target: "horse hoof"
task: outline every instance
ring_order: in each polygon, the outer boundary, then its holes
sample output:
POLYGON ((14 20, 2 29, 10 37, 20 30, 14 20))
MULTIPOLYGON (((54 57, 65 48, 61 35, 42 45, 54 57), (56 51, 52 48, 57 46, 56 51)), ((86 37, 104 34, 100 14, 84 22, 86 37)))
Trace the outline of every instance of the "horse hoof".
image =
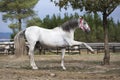
POLYGON ((91 51, 92 54, 95 54, 95 51, 91 51))
POLYGON ((38 67, 34 67, 31 69, 36 70, 38 69, 38 67))
POLYGON ((65 66, 64 68, 63 66, 63 70, 66 70, 65 66))

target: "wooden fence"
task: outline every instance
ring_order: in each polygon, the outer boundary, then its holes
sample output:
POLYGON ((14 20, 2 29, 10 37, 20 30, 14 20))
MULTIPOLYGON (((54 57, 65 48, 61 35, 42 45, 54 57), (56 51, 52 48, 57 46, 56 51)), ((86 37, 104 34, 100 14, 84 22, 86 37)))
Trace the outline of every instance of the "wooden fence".
MULTIPOLYGON (((14 50, 15 50, 14 46, 14 42, 0 42, 0 53, 14 54, 14 50)), ((73 52, 81 54, 81 52, 86 51, 88 54, 89 52, 89 51, 85 46, 81 45, 75 45, 72 47, 66 47, 66 52, 69 54, 73 53, 73 52), (78 48, 75 48, 76 47, 78 48)), ((86 43, 89 45, 94 49, 96 53, 99 53, 104 51, 104 43, 86 43)), ((52 49, 48 48, 50 49, 44 48, 39 48, 38 50, 40 55, 41 53, 45 54, 47 52, 55 52, 57 55, 59 53, 61 48, 56 48, 52 49)), ((109 43, 109 46, 110 52, 116 53, 114 52, 120 52, 120 43, 109 43)), ((28 50, 28 47, 27 48, 28 50)))
POLYGON ((10 54, 14 54, 14 48, 15 50, 14 46, 14 42, 0 42, 0 53, 10 54))

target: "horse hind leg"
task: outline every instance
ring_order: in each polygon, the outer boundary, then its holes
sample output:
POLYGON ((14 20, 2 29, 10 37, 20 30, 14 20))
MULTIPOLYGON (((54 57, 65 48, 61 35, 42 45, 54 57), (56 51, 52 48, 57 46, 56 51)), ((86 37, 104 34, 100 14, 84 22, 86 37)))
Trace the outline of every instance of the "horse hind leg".
POLYGON ((29 51, 28 55, 29 53, 30 64, 33 70, 34 69, 38 69, 38 68, 35 63, 34 56, 34 51, 35 43, 29 46, 29 51))

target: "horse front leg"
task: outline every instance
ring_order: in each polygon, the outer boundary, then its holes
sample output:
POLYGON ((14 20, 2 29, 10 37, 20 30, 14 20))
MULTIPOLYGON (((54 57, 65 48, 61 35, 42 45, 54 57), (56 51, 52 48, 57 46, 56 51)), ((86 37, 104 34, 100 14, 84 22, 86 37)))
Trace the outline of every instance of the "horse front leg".
POLYGON ((34 58, 34 47, 30 47, 29 51, 28 55, 29 53, 30 64, 33 70, 34 69, 38 69, 38 68, 35 63, 34 58))
POLYGON ((66 70, 66 67, 64 65, 64 59, 65 53, 65 49, 62 49, 62 53, 61 60, 61 66, 63 70, 66 70))
POLYGON ((83 42, 76 41, 72 41, 72 45, 83 45, 91 51, 91 53, 94 53, 94 50, 91 48, 93 47, 91 47, 87 44, 83 42))

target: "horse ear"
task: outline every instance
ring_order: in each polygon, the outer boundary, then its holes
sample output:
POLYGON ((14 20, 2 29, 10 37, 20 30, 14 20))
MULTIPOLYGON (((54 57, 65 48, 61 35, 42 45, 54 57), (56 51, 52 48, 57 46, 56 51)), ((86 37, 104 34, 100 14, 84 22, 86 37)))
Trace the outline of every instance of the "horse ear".
POLYGON ((78 17, 81 19, 83 19, 83 17, 81 16, 78 17))

